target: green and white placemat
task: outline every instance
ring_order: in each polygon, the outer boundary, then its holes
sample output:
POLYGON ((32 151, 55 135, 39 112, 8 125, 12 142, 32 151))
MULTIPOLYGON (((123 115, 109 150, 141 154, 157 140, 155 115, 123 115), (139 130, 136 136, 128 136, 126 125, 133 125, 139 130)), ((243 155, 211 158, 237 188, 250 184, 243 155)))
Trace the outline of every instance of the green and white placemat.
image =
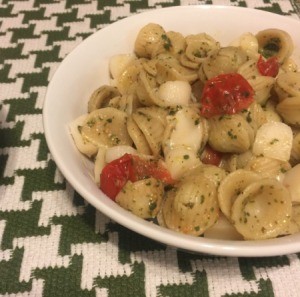
POLYGON ((0 5, 0 297, 58 297, 62 296, 99 297, 182 297, 186 296, 217 297, 252 297, 256 296, 293 297, 300 296, 300 254, 267 258, 236 258, 214 257, 185 253, 145 238, 115 223, 86 203, 72 188, 60 173, 49 153, 43 132, 42 109, 45 92, 50 78, 64 57, 87 36, 115 21, 133 14, 152 9, 177 5, 208 4, 240 6, 261 9, 298 19, 299 2, 280 0, 219 0, 207 1, 185 0, 100 0, 96 1, 86 0, 49 1, 43 0, 1 0, 0 5))

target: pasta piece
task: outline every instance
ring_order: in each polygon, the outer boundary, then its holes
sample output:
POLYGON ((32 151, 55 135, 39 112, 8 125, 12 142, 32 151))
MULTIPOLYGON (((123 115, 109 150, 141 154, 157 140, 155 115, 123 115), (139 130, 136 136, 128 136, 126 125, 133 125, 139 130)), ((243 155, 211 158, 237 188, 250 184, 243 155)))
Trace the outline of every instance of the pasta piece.
POLYGON ((257 129, 261 127, 263 124, 267 122, 266 116, 265 112, 259 103, 255 102, 254 101, 248 108, 244 110, 240 113, 245 119, 253 129, 256 134, 257 129))
POLYGON ((209 135, 208 142, 211 147, 217 151, 227 153, 241 153, 245 152, 249 149, 253 142, 254 136, 254 132, 252 128, 246 120, 239 113, 234 115, 218 117, 220 116, 213 117, 209 119, 210 132, 209 135))
POLYGON ((254 155, 258 156, 262 156, 277 159, 283 161, 289 161, 292 147, 293 135, 291 128, 287 125, 283 123, 277 122, 269 122, 262 125, 257 131, 252 151, 253 151, 254 155))
POLYGON ((92 143, 97 146, 104 146, 125 145, 131 145, 132 141, 130 137, 127 132, 126 125, 127 117, 126 113, 110 107, 99 109, 92 112, 86 117, 85 121, 82 126, 81 133, 84 139, 92 143))
POLYGON ((127 130, 138 152, 142 154, 150 155, 152 152, 150 147, 145 136, 132 117, 129 117, 127 120, 127 130))
POLYGON ((242 49, 235 47, 225 47, 218 50, 215 50, 211 52, 207 59, 204 60, 201 65, 199 71, 199 78, 203 81, 205 81, 220 74, 233 73, 237 72, 238 68, 247 61, 247 55, 242 49))
POLYGON ((275 78, 268 76, 256 76, 253 78, 248 79, 249 84, 251 85, 255 93, 254 97, 256 101, 257 102, 262 105, 266 105, 265 104, 269 98, 273 87, 275 82, 275 78))
POLYGON ((138 99, 141 104, 145 106, 150 106, 154 105, 163 106, 163 102, 160 99, 157 93, 157 85, 154 77, 148 74, 144 71, 142 70, 139 74, 137 79, 137 86, 136 91, 138 99))
POLYGON ((300 230, 300 205, 299 203, 295 203, 293 204, 292 205, 292 212, 291 219, 286 229, 282 231, 283 232, 279 235, 282 236, 298 233, 300 230))
POLYGON ((256 157, 249 160, 249 161, 245 167, 245 169, 253 171, 257 173, 262 177, 270 178, 274 178, 278 180, 282 180, 284 176, 284 173, 291 168, 291 165, 286 161, 282 161, 277 159, 265 157, 256 157))
POLYGON ((231 222, 231 212, 232 206, 234 202, 237 198, 244 190, 247 186, 260 179, 259 175, 255 173, 248 170, 240 169, 231 173, 224 178, 221 183, 218 189, 218 198, 219 206, 222 212, 226 217, 231 222))
POLYGON ((97 153, 98 147, 94 144, 87 140, 82 137, 81 130, 87 117, 87 115, 81 115, 72 122, 69 125, 70 132, 77 148, 80 152, 88 157, 92 157, 93 156, 97 153))
POLYGON ((130 211, 134 214, 142 218, 146 219, 155 217, 160 209, 164 192, 163 183, 159 180, 150 177, 133 183, 128 181, 116 197, 116 201, 119 205, 125 209, 130 211))
MULTIPOLYGON (((159 112, 157 114, 151 113, 151 108, 139 108, 136 112, 132 114, 132 118, 135 122, 145 137, 148 143, 152 153, 154 156, 158 156, 160 154, 162 145, 163 136, 165 128, 165 123, 159 120, 159 112)), ((160 111, 159 108, 156 108, 156 111, 160 111)))
POLYGON ((185 146, 178 146, 170 150, 165 153, 165 161, 166 167, 174 180, 178 180, 186 173, 196 167, 202 164, 198 157, 196 152, 185 146))
POLYGON ((174 55, 178 57, 181 53, 185 51, 186 47, 186 42, 184 37, 181 33, 173 31, 169 31, 166 33, 167 37, 170 41, 171 46, 168 49, 169 52, 174 55))
POLYGON ((220 166, 224 169, 229 172, 233 172, 239 169, 244 169, 249 162, 254 158, 253 154, 251 150, 249 150, 245 152, 240 154, 225 154, 222 158, 222 160, 220 166))
POLYGON ((158 90, 158 97, 161 101, 161 105, 166 107, 168 106, 187 105, 190 103, 191 95, 191 87, 189 83, 185 81, 168 81, 160 85, 160 86, 158 90))
POLYGON ((296 224, 296 220, 293 218, 294 216, 292 211, 292 216, 290 221, 286 227, 286 228, 282 230, 282 232, 278 235, 280 236, 284 236, 294 234, 299 232, 300 230, 300 229, 297 223, 296 224))
POLYGON ((201 178, 204 176, 213 182, 217 188, 218 188, 222 180, 226 177, 226 173, 225 170, 219 167, 213 165, 205 164, 201 164, 201 165, 191 169, 187 175, 182 178, 190 178, 190 176, 201 178))
POLYGON ((300 230, 300 204, 297 203, 292 206, 292 216, 291 221, 298 227, 297 232, 299 232, 300 230))
POLYGON ((185 52, 181 54, 179 58, 180 64, 188 68, 190 68, 194 70, 198 70, 199 66, 199 64, 188 59, 187 55, 185 53, 185 52))
POLYGON ((238 232, 241 233, 246 240, 252 240, 273 238, 276 237, 286 230, 291 218, 292 208, 291 198, 288 191, 286 189, 282 184, 274 179, 262 179, 251 184, 239 195, 233 204, 231 217, 238 232))
POLYGON ((140 30, 136 38, 134 46, 134 50, 138 57, 150 58, 154 57, 160 53, 164 52, 167 48, 171 46, 170 42, 163 27, 157 24, 153 23, 149 23, 140 30))
POLYGON ((120 95, 120 94, 117 88, 111 86, 105 85, 103 85, 94 91, 91 96, 88 103, 88 111, 89 113, 97 109, 104 108, 102 107, 107 107, 111 99, 120 95))
POLYGON ((140 112, 145 113, 151 117, 153 117, 155 118, 164 125, 168 124, 167 123, 167 119, 166 119, 168 114, 168 110, 167 109, 156 106, 150 106, 152 107, 148 107, 140 108, 136 111, 140 112))
POLYGON ((113 79, 117 79, 125 70, 128 65, 129 65, 136 59, 135 55, 131 54, 120 54, 118 55, 112 56, 109 61, 109 70, 111 75, 113 79))
POLYGON ((192 178, 186 178, 174 188, 167 192, 167 196, 165 200, 163 210, 162 208, 164 221, 168 228, 180 232, 196 236, 203 234, 203 232, 215 224, 218 218, 219 214, 217 199, 216 186, 211 180, 204 176, 195 178, 191 177, 192 178))
POLYGON ((282 120, 279 114, 277 113, 276 108, 277 103, 276 103, 272 100, 268 100, 264 107, 263 107, 266 120, 266 122, 282 122, 282 120))
POLYGON ((292 202, 300 202, 300 185, 299 181, 300 171, 300 164, 298 164, 286 172, 283 179, 283 184, 289 191, 291 196, 292 202))
POLYGON ((299 163, 300 159, 300 132, 297 132, 293 139, 291 154, 291 161, 295 164, 299 163))
POLYGON ((116 80, 116 86, 122 95, 127 94, 131 94, 135 92, 137 85, 137 79, 140 72, 143 68, 143 61, 139 59, 140 60, 135 60, 127 66, 125 70, 120 74, 116 80))
POLYGON ((158 59, 154 58, 149 60, 147 59, 145 59, 142 63, 143 67, 147 74, 148 74, 153 77, 155 77, 157 75, 157 71, 156 66, 157 60, 158 59))
POLYGON ((204 59, 208 57, 208 56, 211 51, 220 49, 220 43, 218 42, 213 38, 207 34, 205 33, 198 33, 200 34, 190 35, 186 36, 185 41, 186 39, 186 44, 187 46, 185 52, 187 58, 192 61, 198 64, 200 64, 204 59))
POLYGON ((282 100, 276 107, 277 112, 280 114, 283 119, 285 123, 292 125, 296 127, 300 127, 300 95, 296 97, 289 97, 282 100))
POLYGON ((250 59, 238 67, 237 72, 242 75, 245 79, 249 80, 261 75, 258 69, 257 64, 257 59, 250 59))
POLYGON ((247 164, 254 158, 253 154, 251 150, 249 150, 244 153, 235 155, 237 156, 237 169, 241 169, 245 168, 246 164, 247 164))
POLYGON ((162 54, 157 57, 157 65, 156 63, 157 71, 157 76, 156 78, 158 83, 161 84, 167 81, 172 81, 176 80, 183 81, 187 81, 190 83, 195 82, 198 78, 197 71, 188 68, 181 65, 179 61, 173 56, 169 54, 162 54))
POLYGON ((285 31, 279 29, 275 29, 267 29, 260 31, 255 35, 258 41, 259 46, 259 50, 265 57, 276 56, 280 63, 289 58, 293 51, 294 47, 293 42, 289 34, 285 31))
POLYGON ((132 94, 126 94, 128 95, 119 96, 112 99, 110 101, 108 105, 110 107, 112 107, 118 109, 118 110, 126 112, 127 115, 131 115, 135 110, 141 106, 138 100, 136 95, 132 94))
POLYGON ((268 76, 262 76, 258 70, 257 63, 257 58, 255 59, 251 59, 247 61, 238 68, 237 72, 247 79, 250 85, 251 85, 255 92, 254 98, 259 104, 263 105, 266 103, 270 96, 271 90, 275 82, 275 78, 268 76))
POLYGON ((287 73, 282 73, 278 75, 275 85, 274 84, 274 89, 280 101, 288 97, 299 97, 300 95, 300 72, 285 72, 287 73))
POLYGON ((206 238, 216 239, 227 240, 242 240, 243 238, 241 234, 237 232, 236 228, 232 225, 225 216, 221 214, 219 217, 218 221, 213 226, 209 228, 203 233, 203 237, 206 238))
POLYGON ((283 70, 285 72, 297 72, 298 70, 298 66, 293 59, 289 58, 287 58, 283 63, 281 66, 281 70, 283 70))

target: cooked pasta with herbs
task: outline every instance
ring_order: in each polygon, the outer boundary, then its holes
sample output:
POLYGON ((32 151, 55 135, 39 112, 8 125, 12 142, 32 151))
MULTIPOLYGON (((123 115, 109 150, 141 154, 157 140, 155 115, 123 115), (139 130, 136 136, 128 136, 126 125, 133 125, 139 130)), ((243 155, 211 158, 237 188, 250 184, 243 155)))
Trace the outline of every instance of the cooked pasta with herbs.
POLYGON ((70 132, 79 151, 94 162, 94 178, 101 191, 123 208, 144 219, 153 220, 163 227, 194 236, 232 240, 256 240, 273 238, 300 232, 300 185, 299 181, 300 167, 300 73, 292 56, 294 49, 293 41, 287 32, 272 28, 253 33, 247 32, 229 44, 223 45, 205 32, 183 36, 180 32, 168 31, 158 24, 150 23, 140 29, 133 46, 133 53, 124 53, 111 57, 109 64, 111 81, 106 85, 102 85, 91 94, 87 107, 87 113, 74 120, 70 125, 70 132))

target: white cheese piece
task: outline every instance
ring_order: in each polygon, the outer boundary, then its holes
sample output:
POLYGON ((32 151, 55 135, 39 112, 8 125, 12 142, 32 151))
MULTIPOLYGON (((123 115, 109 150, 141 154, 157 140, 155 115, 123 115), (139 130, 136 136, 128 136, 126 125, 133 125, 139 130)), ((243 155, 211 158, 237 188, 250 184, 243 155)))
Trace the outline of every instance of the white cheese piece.
POLYGON ((114 79, 118 78, 121 74, 126 68, 128 64, 129 64, 134 60, 137 58, 134 55, 130 54, 120 54, 111 57, 109 63, 109 68, 112 78, 114 79))
POLYGON ((163 105, 167 106, 188 105, 190 101, 191 97, 191 85, 186 81, 168 81, 160 85, 160 86, 158 90, 158 96, 161 101, 162 101, 163 105))

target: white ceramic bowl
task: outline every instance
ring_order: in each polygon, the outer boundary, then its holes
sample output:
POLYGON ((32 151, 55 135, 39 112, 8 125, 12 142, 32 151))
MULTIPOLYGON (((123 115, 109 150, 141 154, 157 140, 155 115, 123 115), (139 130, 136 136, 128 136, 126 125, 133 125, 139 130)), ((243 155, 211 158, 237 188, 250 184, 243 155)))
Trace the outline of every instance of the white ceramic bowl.
MULTIPOLYGON (((250 32, 254 33, 260 30, 273 27, 285 30, 291 35, 297 48, 300 49, 300 21, 259 10, 233 7, 211 6, 181 6, 175 7, 154 10, 132 16, 112 24, 90 36, 85 40, 66 57, 54 75, 48 87, 43 110, 45 135, 51 154, 62 173, 78 193, 97 209, 118 223, 134 231, 157 241, 189 251, 226 256, 270 256, 286 254, 300 251, 300 234, 275 239, 260 241, 225 241, 194 237, 174 232, 141 219, 131 214, 106 197, 97 187, 93 181, 80 153, 76 149, 68 130, 68 124, 80 115, 87 112, 87 101, 92 91, 102 84, 109 83, 108 61, 112 55, 132 52, 135 38, 139 30, 149 22, 159 23, 167 30, 174 30, 186 35, 206 32, 225 45, 245 32, 250 32)), ((294 57, 300 65, 300 56, 298 51, 294 57)))

